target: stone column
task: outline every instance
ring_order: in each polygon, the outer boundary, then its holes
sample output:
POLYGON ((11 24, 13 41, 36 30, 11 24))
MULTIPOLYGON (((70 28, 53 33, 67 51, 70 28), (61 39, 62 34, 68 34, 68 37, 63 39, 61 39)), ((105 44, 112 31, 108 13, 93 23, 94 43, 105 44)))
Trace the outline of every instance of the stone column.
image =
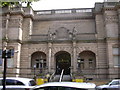
POLYGON ((51 65, 52 53, 52 43, 50 41, 48 44, 48 72, 51 72, 51 65))
POLYGON ((76 72, 77 66, 77 59, 76 46, 76 41, 73 41, 73 60, 72 60, 73 72, 76 72))

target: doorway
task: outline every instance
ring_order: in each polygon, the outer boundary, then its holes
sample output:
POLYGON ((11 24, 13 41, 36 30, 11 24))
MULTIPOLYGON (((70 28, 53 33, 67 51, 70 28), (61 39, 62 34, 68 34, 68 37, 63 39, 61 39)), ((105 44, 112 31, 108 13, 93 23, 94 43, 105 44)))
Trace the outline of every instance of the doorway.
POLYGON ((64 71, 63 75, 64 74, 65 75, 69 75, 70 73, 71 59, 70 54, 68 52, 64 51, 59 51, 61 52, 56 53, 55 57, 56 59, 56 74, 60 75, 62 71, 63 69, 64 71))

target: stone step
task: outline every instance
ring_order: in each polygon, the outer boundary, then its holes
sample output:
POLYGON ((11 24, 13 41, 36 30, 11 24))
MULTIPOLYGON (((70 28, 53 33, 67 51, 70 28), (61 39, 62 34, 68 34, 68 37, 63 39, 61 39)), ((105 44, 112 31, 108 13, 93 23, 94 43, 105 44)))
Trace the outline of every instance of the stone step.
MULTIPOLYGON (((71 81, 71 79, 70 75, 63 75, 62 82, 71 81)), ((55 75, 53 79, 52 78, 52 82, 59 82, 60 76, 61 75, 55 75)))

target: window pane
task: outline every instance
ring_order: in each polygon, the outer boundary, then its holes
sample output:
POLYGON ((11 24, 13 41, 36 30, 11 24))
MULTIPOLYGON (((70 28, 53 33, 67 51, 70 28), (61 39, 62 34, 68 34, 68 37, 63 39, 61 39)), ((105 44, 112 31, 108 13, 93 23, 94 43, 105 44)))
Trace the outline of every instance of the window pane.
POLYGON ((15 84, 14 80, 8 79, 6 81, 6 85, 15 85, 15 84))
POLYGON ((0 56, 0 66, 2 66, 2 62, 3 62, 2 58, 0 56))
POLYGON ((2 49, 0 49, 0 57, 2 57, 2 49))
POLYGON ((118 55, 119 51, 118 53, 118 48, 113 48, 113 53, 114 55, 118 55))
POLYGON ((0 81, 0 87, 3 83, 1 82, 3 82, 2 78, 0 81))
POLYGON ((30 86, 35 86, 36 84, 37 83, 33 80, 30 81, 30 86))
POLYGON ((114 85, 119 85, 119 81, 115 81, 110 84, 114 85))
POLYGON ((70 87, 58 87, 58 90, 89 90, 87 89, 78 88, 70 87))
POLYGON ((119 66, 120 64, 120 58, 119 60, 120 56, 113 56, 114 61, 114 65, 117 66, 119 66))
POLYGON ((13 67, 13 58, 8 58, 7 61, 7 67, 13 67))
POLYGON ((13 58, 14 54, 14 49, 11 49, 11 55, 13 58))
POLYGON ((120 56, 118 56, 118 66, 120 66, 120 56))

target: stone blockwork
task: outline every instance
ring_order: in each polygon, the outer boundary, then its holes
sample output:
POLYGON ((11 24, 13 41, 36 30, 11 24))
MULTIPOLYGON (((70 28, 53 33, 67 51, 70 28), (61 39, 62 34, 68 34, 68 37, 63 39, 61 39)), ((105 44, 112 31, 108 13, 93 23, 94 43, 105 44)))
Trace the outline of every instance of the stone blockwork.
MULTIPOLYGON (((106 2, 103 3, 96 3, 95 8, 85 9, 68 9, 39 11, 35 11, 30 8, 15 8, 11 9, 11 13, 7 13, 4 11, 0 14, 2 25, 0 28, 2 28, 2 40, 4 43, 4 36, 7 35, 8 37, 8 48, 13 47, 15 52, 14 57, 14 62, 11 68, 8 67, 7 74, 9 76, 35 77, 34 76, 35 73, 37 77, 43 76, 48 73, 52 74, 55 71, 59 73, 58 69, 63 69, 67 70, 66 73, 75 75, 77 77, 84 77, 90 79, 98 79, 96 78, 106 79, 119 78, 118 71, 120 67, 119 66, 115 67, 114 61, 113 48, 119 48, 118 41, 118 33, 120 32, 119 27, 120 26, 119 21, 119 14, 120 9, 119 2, 116 3, 106 2), (66 65, 65 62, 69 65, 69 71, 63 67, 65 66, 60 66, 61 62, 66 65), (60 55, 62 54, 63 58, 59 63, 60 55), (65 58, 63 54, 67 55, 65 58), (69 59, 69 63, 68 61, 64 59, 69 59), (36 67, 33 66, 36 65, 36 67)), ((2 47, 2 42, 0 44, 2 47)), ((119 52, 118 54, 117 56, 119 56, 119 52)), ((1 69, 2 71, 2 67, 0 67, 1 69)))

